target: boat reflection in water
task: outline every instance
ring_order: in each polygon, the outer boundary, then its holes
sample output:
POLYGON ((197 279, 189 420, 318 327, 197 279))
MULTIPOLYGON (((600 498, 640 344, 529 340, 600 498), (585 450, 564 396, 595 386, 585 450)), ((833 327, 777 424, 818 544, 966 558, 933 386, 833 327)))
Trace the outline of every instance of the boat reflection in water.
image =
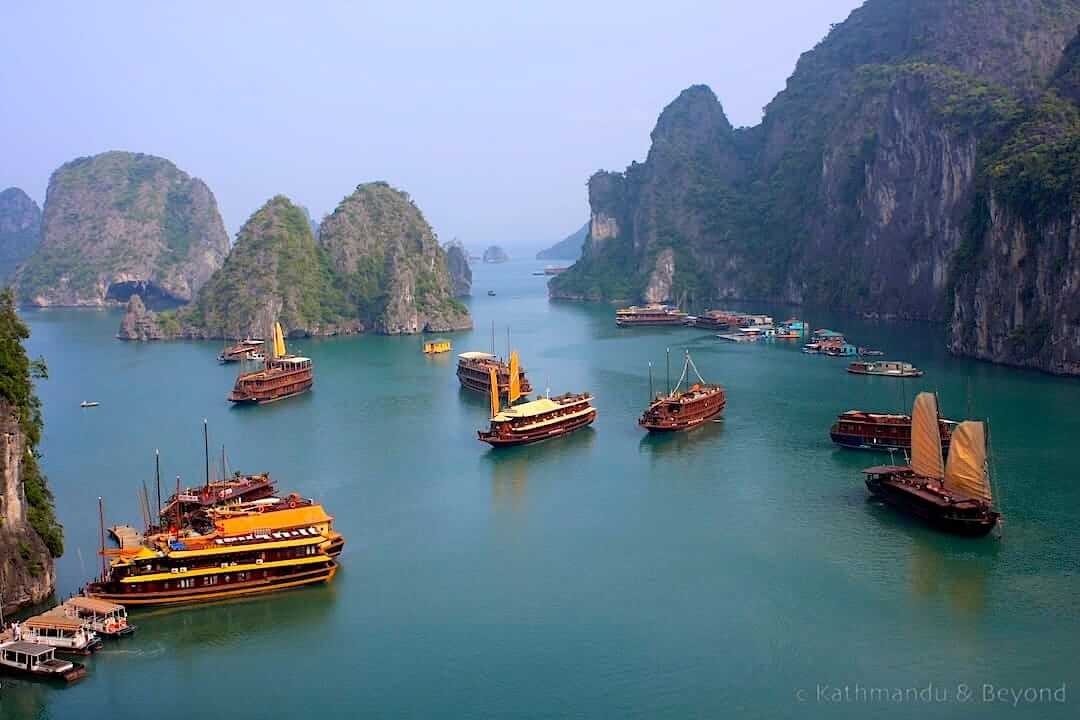
MULTIPOLYGON (((514 512, 523 510, 528 477, 528 468, 531 460, 522 453, 514 453, 515 457, 510 457, 506 454, 487 454, 496 458, 492 465, 492 500, 494 510, 501 510, 508 509, 514 512)), ((521 448, 525 450, 530 448, 521 448)))
POLYGON ((990 571, 1000 548, 999 543, 981 544, 976 552, 970 552, 966 545, 964 552, 955 552, 948 538, 928 537, 925 529, 912 522, 912 533, 917 535, 914 539, 910 564, 912 595, 928 600, 946 600, 957 614, 965 616, 979 616, 985 608, 990 571))
MULTIPOLYGON (((275 592, 272 596, 266 595, 226 599, 200 605, 197 614, 182 606, 160 606, 150 609, 138 608, 134 610, 140 623, 146 626, 153 625, 155 636, 172 653, 187 651, 204 654, 208 645, 217 648, 249 644, 254 640, 295 642, 298 646, 310 640, 310 628, 324 626, 336 602, 337 592, 335 582, 275 592)), ((336 583, 345 580, 345 571, 339 566, 336 583)), ((133 661, 139 661, 137 656, 132 656, 133 661)))
POLYGON ((571 478, 573 473, 560 471, 560 463, 570 468, 579 468, 582 459, 586 456, 596 437, 596 430, 590 426, 562 437, 557 443, 528 444, 504 448, 499 453, 487 452, 482 455, 483 462, 489 466, 491 475, 493 504, 497 510, 509 509, 513 511, 524 510, 531 469, 540 468, 545 477, 558 477, 571 478))
POLYGON ((645 433, 639 442, 639 453, 649 453, 655 459, 659 459, 665 456, 691 452, 696 448, 715 443, 722 438, 724 431, 724 421, 720 418, 703 424, 693 432, 657 433, 645 433))

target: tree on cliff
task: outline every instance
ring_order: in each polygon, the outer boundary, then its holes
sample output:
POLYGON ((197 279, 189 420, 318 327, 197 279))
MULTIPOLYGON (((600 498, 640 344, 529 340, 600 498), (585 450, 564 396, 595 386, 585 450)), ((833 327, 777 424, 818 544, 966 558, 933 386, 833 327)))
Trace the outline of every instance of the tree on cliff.
POLYGON ((42 359, 32 360, 27 356, 23 343, 30 335, 29 329, 16 313, 14 292, 9 288, 0 292, 0 398, 8 402, 18 417, 20 427, 26 438, 28 452, 22 463, 23 487, 28 508, 27 517, 30 524, 45 544, 53 558, 63 553, 63 529, 56 518, 53 506, 53 496, 37 463, 37 446, 41 438, 42 420, 39 401, 33 389, 33 378, 47 378, 47 369, 42 359))

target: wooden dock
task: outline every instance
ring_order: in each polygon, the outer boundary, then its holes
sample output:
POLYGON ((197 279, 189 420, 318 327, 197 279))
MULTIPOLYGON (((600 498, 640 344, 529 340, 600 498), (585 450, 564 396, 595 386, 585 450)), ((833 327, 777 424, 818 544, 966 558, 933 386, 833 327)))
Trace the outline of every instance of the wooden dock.
POLYGON ((143 540, 143 535, 133 527, 125 525, 118 525, 109 528, 108 531, 110 535, 119 545, 121 549, 141 546, 143 540))

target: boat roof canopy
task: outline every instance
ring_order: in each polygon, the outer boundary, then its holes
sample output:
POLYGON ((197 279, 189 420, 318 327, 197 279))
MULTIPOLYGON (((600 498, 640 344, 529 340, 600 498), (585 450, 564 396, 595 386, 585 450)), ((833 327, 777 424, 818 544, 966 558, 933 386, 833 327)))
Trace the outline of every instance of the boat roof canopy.
POLYGON ((54 651, 53 647, 42 644, 27 642, 14 642, 9 644, 4 645, 2 649, 6 651, 12 651, 36 657, 51 655, 54 651))
POLYGON ((109 613, 124 609, 122 605, 116 604, 99 599, 80 596, 76 596, 68 599, 67 604, 77 608, 88 610, 99 613, 109 613))
POLYGON ((82 627, 82 621, 70 618, 60 614, 46 613, 26 620, 24 624, 28 627, 38 627, 43 628, 52 627, 76 630, 82 627))
POLYGON ((285 356, 279 357, 276 361, 280 363, 287 364, 299 364, 305 362, 310 362, 310 358, 301 356, 285 356))
POLYGON ((458 355, 459 358, 468 360, 485 359, 495 359, 495 355, 489 353, 477 351, 470 351, 458 355))
POLYGON ((505 408, 497 415, 492 419, 496 421, 507 421, 512 419, 516 419, 533 417, 547 413, 565 407, 565 405, 546 397, 543 397, 536 400, 512 406, 505 408))

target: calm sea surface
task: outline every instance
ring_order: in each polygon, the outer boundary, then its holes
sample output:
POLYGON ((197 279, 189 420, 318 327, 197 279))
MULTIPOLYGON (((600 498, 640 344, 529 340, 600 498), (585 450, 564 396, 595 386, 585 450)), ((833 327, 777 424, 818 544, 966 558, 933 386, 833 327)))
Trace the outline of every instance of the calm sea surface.
POLYGON ((458 389, 454 355, 424 357, 420 338, 365 337, 292 342, 291 349, 314 357, 318 375, 313 393, 263 408, 233 408, 225 399, 237 370, 214 362, 220 343, 127 344, 113 339, 120 315, 93 311, 29 311, 31 354, 46 356, 51 377, 39 385, 45 416, 44 462, 66 531, 67 551, 58 564, 60 594, 72 593, 97 571, 97 496, 105 497, 106 523, 141 524, 136 494, 144 481, 153 489, 153 451, 160 447, 166 484, 203 479, 202 420, 207 417, 215 455, 225 443, 232 469, 270 471, 282 487, 322 500, 349 542, 332 585, 206 606, 132 613, 140 631, 88 660, 89 678, 67 689, 4 679, 0 718, 61 718, 553 717, 642 718, 725 717, 1076 717, 1080 702, 1080 411, 1080 382, 948 357, 940 328, 916 324, 873 324, 843 315, 802 311, 815 327, 829 326, 927 370, 917 382, 849 376, 843 360, 802 355, 795 344, 733 345, 692 329, 616 329, 611 307, 548 302, 537 262, 475 267, 474 332, 453 334, 454 350, 489 349, 494 320, 497 351, 504 353, 508 323, 535 389, 593 391, 600 416, 592 428, 549 443, 495 452, 474 438, 489 416, 485 398, 458 389), (937 534, 868 501, 859 470, 889 457, 833 448, 827 430, 836 413, 851 408, 899 411, 922 389, 936 390, 945 415, 991 419, 995 489, 1005 520, 1001 539, 967 540, 937 534), (725 383, 730 394, 724 421, 678 436, 648 437, 634 422, 648 399, 648 362, 660 387, 669 346, 675 372, 687 347, 707 380, 725 383), (985 696, 984 684, 1015 691, 1066 686, 1064 706, 1050 698, 985 696), (83 399, 101 401, 96 410, 79 409, 83 399))

